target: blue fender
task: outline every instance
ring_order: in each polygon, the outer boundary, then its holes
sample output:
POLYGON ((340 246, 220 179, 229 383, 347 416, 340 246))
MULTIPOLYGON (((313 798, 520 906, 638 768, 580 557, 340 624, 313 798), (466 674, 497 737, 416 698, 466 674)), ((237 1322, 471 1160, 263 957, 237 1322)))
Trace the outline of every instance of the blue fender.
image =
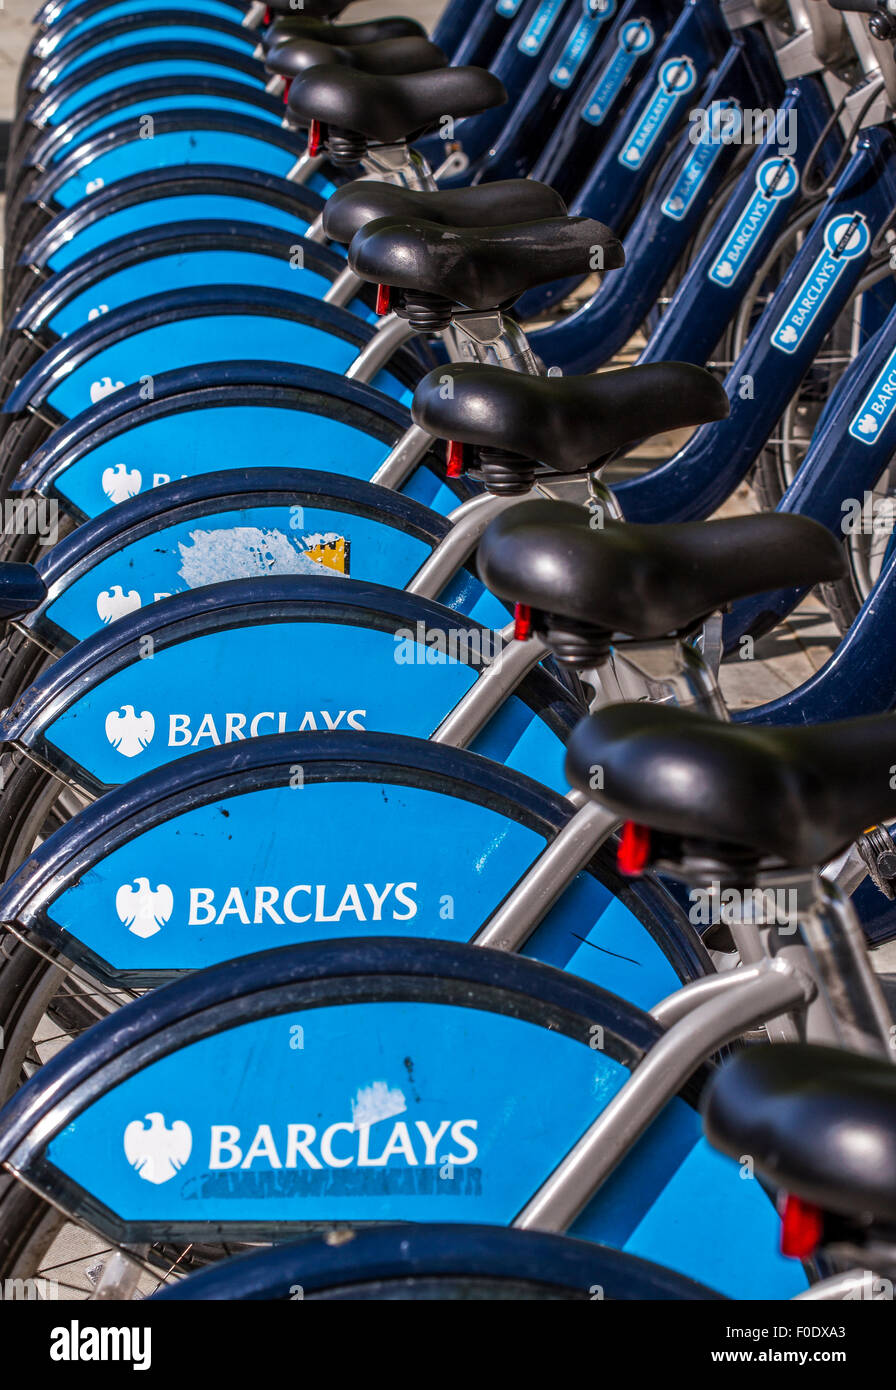
MULTIPOLYGON (((141 386, 125 387, 59 427, 30 457, 16 480, 15 488, 57 498, 78 521, 105 512, 112 504, 172 481, 171 473, 146 470, 171 467, 170 458, 175 454, 181 478, 246 467, 247 460, 301 465, 312 460, 316 469, 341 472, 350 477, 369 480, 411 422, 407 409, 374 388, 316 368, 276 362, 239 361, 164 372, 154 379, 151 400, 141 386), (110 485, 118 477, 126 486, 110 485)), ((443 514, 480 489, 468 479, 445 479, 445 455, 435 440, 401 490, 443 514)))
MULTIPOLYGON (((483 671, 501 639, 465 614, 392 588, 329 574, 321 568, 320 574, 278 575, 216 583, 161 599, 116 620, 63 655, 32 684, 0 720, 0 737, 34 753, 43 764, 64 772, 91 794, 206 745, 227 744, 264 733, 319 726, 336 727, 348 717, 351 727, 429 737, 483 671), (288 663, 281 659, 286 646, 293 655, 288 663)), ((546 719, 514 698, 502 705, 473 744, 474 749, 527 770, 545 784, 566 786, 562 768, 566 735, 582 711, 554 681, 546 719)))
MULTIPOLYGON (((379 937, 398 921, 409 938, 469 941, 575 812, 568 802, 508 766, 418 740, 339 730, 332 734, 268 735, 189 755, 106 794, 43 843, 10 879, 0 896, 4 916, 107 983, 151 987, 182 972, 242 954, 250 938, 254 949, 309 939, 336 939, 359 932, 379 937), (339 898, 338 880, 404 882, 405 893, 339 913, 292 913, 287 895, 296 873, 296 844, 339 898), (122 931, 132 883, 145 879, 156 886, 162 930, 122 931), (271 886, 264 911, 254 911, 252 883, 271 886), (446 912, 445 842, 456 851, 446 912), (409 846, 413 849, 413 879, 407 881, 409 846), (254 924, 248 937, 245 902, 254 924), (333 823, 344 832, 333 841, 333 823)), ((571 971, 645 1006, 711 969, 695 930, 655 879, 629 887, 615 869, 612 841, 569 883, 524 946, 522 954, 571 971)), ((550 682, 540 673, 528 679, 519 696, 550 719, 550 682)))
MULTIPOLYGON (((244 222, 199 221, 164 223, 113 240, 101 250, 90 252, 40 285, 8 322, 9 335, 27 333, 33 341, 36 337, 44 349, 86 324, 98 312, 106 313, 144 297, 148 292, 159 293, 206 284, 257 284, 323 296, 346 262, 337 252, 289 232, 244 222)), ((370 322, 374 317, 372 287, 365 286, 350 309, 370 322)))
POLYGON ((147 129, 146 117, 174 109, 211 108, 239 113, 265 120, 278 127, 282 124, 283 102, 262 89, 212 74, 197 73, 128 82, 110 93, 98 96, 81 106, 79 110, 32 141, 20 165, 20 172, 35 167, 46 170, 110 126, 134 117, 142 118, 147 129))
MULTIPOLYGON (((78 26, 73 27, 69 41, 41 62, 29 76, 26 87, 30 91, 46 92, 57 82, 83 70, 91 61, 129 48, 139 55, 140 48, 149 55, 158 43, 168 41, 199 41, 250 57, 259 39, 256 33, 231 20, 209 14, 182 9, 165 11, 143 10, 136 14, 124 14, 97 27, 81 33, 78 26)), ((257 59, 259 71, 263 71, 263 64, 257 59)))
MULTIPOLYGON (((104 314, 50 348, 21 379, 4 404, 3 413, 10 416, 39 408, 45 416, 60 422, 93 407, 104 396, 133 383, 144 384, 174 367, 200 365, 210 360, 240 359, 290 361, 314 360, 330 371, 345 372, 375 330, 348 311, 304 295, 254 286, 236 287, 221 285, 170 291, 104 314)), ((375 384, 408 403, 422 371, 420 359, 403 347, 377 376, 375 384)))
POLYGON ((266 120, 236 112, 187 109, 162 112, 153 118, 153 138, 146 139, 140 116, 122 120, 88 139, 58 161, 30 190, 27 201, 51 210, 70 207, 104 186, 139 173, 175 166, 206 163, 216 160, 285 178, 302 151, 296 134, 266 120))
POLYGON ((114 239, 155 225, 205 217, 227 217, 237 220, 257 220, 267 228, 294 230, 300 236, 323 209, 323 200, 316 194, 284 179, 252 170, 212 164, 159 169, 122 179, 54 217, 32 238, 19 261, 39 271, 61 271, 89 252, 103 248, 114 239))
POLYGON ((266 73, 251 56, 210 44, 167 41, 155 45, 151 53, 141 52, 135 57, 125 50, 93 60, 70 77, 59 79, 47 93, 33 93, 22 113, 29 123, 39 129, 57 128, 76 117, 80 108, 95 101, 112 96, 122 88, 166 78, 205 77, 239 83, 250 91, 264 91, 266 73))
MULTIPOLYGON (((294 1222, 437 1220, 508 1226, 660 1035, 652 1019, 612 995, 544 965, 480 948, 439 942, 413 946, 394 938, 282 948, 197 972, 128 1005, 71 1043, 18 1092, 0 1115, 0 1159, 72 1215, 90 1209, 91 1226, 115 1240, 200 1236, 210 1220, 227 1238, 284 1236, 294 1222), (422 1139, 452 1129, 452 1175, 439 1180, 437 1140, 424 1152, 422 1139), (507 1070, 525 1073, 528 1085, 507 1105, 507 1070), (307 1147, 278 1157, 290 1123, 307 1147), (330 1164, 331 1116, 342 1132, 338 1155, 330 1164), (326 1124, 325 1161, 309 1148, 326 1124), (155 1151, 158 1165, 144 1182, 139 1173, 155 1151), (162 1146, 145 1147, 147 1120, 162 1146), (390 1117, 387 1126, 366 1123, 367 1113, 390 1117), (316 1047, 328 1065, 306 1065, 316 1047)), ((698 1087, 693 1083, 671 1102, 578 1219, 570 1232, 660 1263, 734 1297, 789 1297, 807 1285, 802 1268, 774 1252, 778 1216, 759 1182, 742 1183, 737 1165, 708 1149, 695 1108, 698 1087)))

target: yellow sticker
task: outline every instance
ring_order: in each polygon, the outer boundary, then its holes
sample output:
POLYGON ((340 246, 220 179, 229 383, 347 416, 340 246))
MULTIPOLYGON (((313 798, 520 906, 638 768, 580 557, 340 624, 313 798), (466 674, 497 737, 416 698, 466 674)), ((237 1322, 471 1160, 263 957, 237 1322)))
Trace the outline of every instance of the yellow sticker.
POLYGON ((347 538, 334 534, 315 538, 315 543, 303 552, 311 560, 346 577, 349 573, 350 543, 347 538))

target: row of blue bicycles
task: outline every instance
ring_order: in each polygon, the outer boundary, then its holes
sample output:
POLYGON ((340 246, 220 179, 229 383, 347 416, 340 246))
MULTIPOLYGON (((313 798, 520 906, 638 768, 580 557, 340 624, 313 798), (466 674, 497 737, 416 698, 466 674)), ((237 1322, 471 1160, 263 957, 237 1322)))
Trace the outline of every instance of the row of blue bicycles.
POLYGON ((0 1281, 47 1281, 61 1297, 117 1299, 848 1299, 891 1296, 896 1272, 896 1034, 880 962, 896 930, 896 610, 896 135, 896 17, 872 0, 450 0, 431 37, 413 17, 350 20, 342 0, 46 0, 23 68, 7 163, 0 433, 0 1281), (769 703, 731 712, 723 694, 726 661, 739 663, 816 589, 843 637, 813 678, 769 703), (749 477, 763 511, 709 520, 749 477), (677 453, 644 461, 643 443, 686 430, 677 453))

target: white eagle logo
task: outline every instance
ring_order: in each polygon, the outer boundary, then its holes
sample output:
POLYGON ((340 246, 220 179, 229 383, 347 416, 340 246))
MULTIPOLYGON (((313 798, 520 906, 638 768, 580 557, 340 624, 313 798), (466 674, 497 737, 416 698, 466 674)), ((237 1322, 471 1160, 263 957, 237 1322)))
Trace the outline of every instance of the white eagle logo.
POLYGON ((732 277, 734 272, 731 263, 727 260, 723 260, 717 265, 715 273, 722 279, 728 279, 732 277))
POLYGON ((125 705, 119 710, 113 710, 107 716, 105 722, 106 737, 114 749, 127 757, 134 757, 143 751, 152 740, 155 729, 154 719, 151 713, 145 709, 138 717, 133 706, 125 705))
POLYGON ((141 597, 136 590, 123 591, 122 586, 114 585, 108 590, 101 591, 96 600, 97 613, 103 623, 107 624, 140 608, 141 604, 141 597))
POLYGON ((127 883, 120 886, 115 896, 115 905, 118 916, 131 932, 143 940, 155 935, 170 918, 174 907, 172 890, 167 884, 159 883, 153 891, 147 878, 141 877, 134 880, 134 884, 127 883))
POLYGON ((796 329, 792 325, 788 325, 786 328, 782 329, 779 335, 781 341, 788 344, 796 342, 798 337, 796 329))
POLYGON ((110 376, 106 376, 92 383, 89 389, 90 399, 92 404, 97 403, 107 396, 123 388, 125 384, 123 381, 113 383, 110 376))
POLYGON ((190 1128, 183 1120, 175 1120, 170 1127, 166 1127, 164 1117, 160 1112, 150 1112, 145 1117, 149 1128, 140 1120, 134 1120, 127 1125, 123 1136, 124 1151, 128 1161, 142 1179, 157 1185, 170 1180, 188 1161, 192 1148, 192 1136, 190 1128))
POLYGON ((127 470, 122 462, 112 467, 108 467, 102 472, 101 485, 106 496, 115 504, 121 503, 141 492, 142 476, 139 470, 135 469, 127 470))
POLYGON ((878 431, 878 423, 875 417, 871 413, 867 413, 860 418, 857 425, 858 431, 864 435, 872 435, 878 431))

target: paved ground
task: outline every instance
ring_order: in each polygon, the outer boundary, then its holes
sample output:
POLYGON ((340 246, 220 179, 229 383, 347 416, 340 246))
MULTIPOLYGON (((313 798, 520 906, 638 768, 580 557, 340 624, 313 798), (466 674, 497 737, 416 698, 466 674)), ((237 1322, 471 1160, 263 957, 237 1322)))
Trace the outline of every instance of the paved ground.
POLYGON ((9 120, 14 113, 14 98, 19 66, 31 34, 31 20, 37 8, 38 0, 0 0, 0 120, 9 120))

